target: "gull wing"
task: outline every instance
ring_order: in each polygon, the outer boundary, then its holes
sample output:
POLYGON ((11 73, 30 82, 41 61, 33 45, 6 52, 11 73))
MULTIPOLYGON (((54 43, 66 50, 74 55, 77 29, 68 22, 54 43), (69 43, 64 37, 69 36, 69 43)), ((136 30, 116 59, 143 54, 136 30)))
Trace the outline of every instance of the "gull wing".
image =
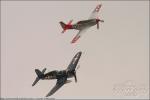
POLYGON ((47 97, 52 95, 60 88, 66 83, 67 79, 67 77, 63 77, 59 79, 58 79, 56 84, 52 89, 46 96, 47 97))
POLYGON ((78 63, 82 53, 80 52, 78 52, 73 58, 68 66, 66 70, 69 71, 74 71, 78 63))
POLYGON ((90 19, 94 19, 98 17, 98 13, 102 5, 100 4, 96 6, 96 7, 92 12, 89 18, 90 19))
POLYGON ((86 30, 90 27, 86 28, 85 28, 79 31, 76 36, 75 36, 71 42, 71 43, 75 43, 81 36, 82 34, 86 32, 86 30))

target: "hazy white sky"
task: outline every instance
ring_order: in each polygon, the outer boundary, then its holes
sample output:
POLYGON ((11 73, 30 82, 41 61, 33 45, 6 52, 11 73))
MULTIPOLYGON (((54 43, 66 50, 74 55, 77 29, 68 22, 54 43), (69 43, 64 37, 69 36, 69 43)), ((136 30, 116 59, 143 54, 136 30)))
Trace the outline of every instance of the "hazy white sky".
POLYGON ((57 80, 41 81, 34 87, 31 86, 36 76, 34 69, 37 68, 42 69, 46 67, 48 71, 65 69, 68 65, 73 57, 78 51, 82 51, 83 53, 79 62, 80 68, 77 72, 78 83, 73 82, 65 85, 53 95, 50 97, 55 98, 148 98, 148 91, 144 92, 141 90, 134 91, 138 94, 134 95, 133 96, 132 91, 125 91, 125 93, 131 93, 130 97, 120 93, 114 93, 120 90, 114 90, 114 86, 125 89, 127 87, 133 85, 138 89, 144 86, 145 89, 148 89, 149 79, 149 8, 149 1, 74 1, 5 1, 1 1, 1 14, 2 22, 1 31, 2 63, 1 69, 2 71, 1 77, 2 85, 2 97, 44 97, 52 88, 55 84, 57 80), (75 30, 68 30, 65 34, 61 34, 62 29, 59 24, 59 21, 63 21, 66 23, 73 18, 73 24, 78 21, 87 19, 97 4, 101 3, 103 5, 100 11, 100 18, 106 22, 100 24, 100 28, 98 31, 95 26, 91 28, 78 40, 76 44, 70 44, 71 39, 79 32, 75 30), (124 84, 128 86, 121 86, 124 84))

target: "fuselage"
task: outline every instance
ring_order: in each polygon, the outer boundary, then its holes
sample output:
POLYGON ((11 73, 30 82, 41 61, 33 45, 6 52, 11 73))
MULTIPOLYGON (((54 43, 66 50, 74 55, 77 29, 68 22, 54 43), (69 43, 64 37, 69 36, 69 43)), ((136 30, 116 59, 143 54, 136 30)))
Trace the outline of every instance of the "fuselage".
POLYGON ((70 72, 66 70, 63 70, 59 71, 56 70, 49 72, 44 75, 43 80, 46 79, 44 80, 57 79, 64 77, 71 78, 73 77, 73 72, 70 72))
POLYGON ((95 25, 98 23, 97 19, 91 19, 87 20, 84 20, 80 21, 75 24, 72 25, 72 29, 82 30, 82 29, 94 26, 95 25))

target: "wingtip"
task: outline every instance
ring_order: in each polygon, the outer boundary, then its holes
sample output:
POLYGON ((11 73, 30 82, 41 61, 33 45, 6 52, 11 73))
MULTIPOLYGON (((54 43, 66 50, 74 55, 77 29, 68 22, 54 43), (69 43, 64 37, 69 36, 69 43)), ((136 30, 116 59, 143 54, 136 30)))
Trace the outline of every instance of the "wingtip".
POLYGON ((47 97, 49 97, 49 95, 44 96, 47 97))
POLYGON ((76 42, 74 38, 70 43, 72 44, 76 42))
POLYGON ((75 36, 71 42, 72 44, 76 42, 80 37, 81 36, 76 36, 76 38, 75 36))
POLYGON ((44 97, 48 97, 52 95, 53 94, 48 94, 44 97))
POLYGON ((65 31, 60 32, 63 34, 64 32, 65 31))
POLYGON ((69 43, 73 44, 76 42, 72 41, 69 43))

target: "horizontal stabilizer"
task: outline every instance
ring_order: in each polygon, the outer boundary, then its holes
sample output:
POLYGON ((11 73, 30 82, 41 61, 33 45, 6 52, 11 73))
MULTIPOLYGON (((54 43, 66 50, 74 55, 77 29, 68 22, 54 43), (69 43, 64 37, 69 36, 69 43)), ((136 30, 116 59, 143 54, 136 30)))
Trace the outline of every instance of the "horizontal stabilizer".
POLYGON ((44 78, 44 73, 46 70, 46 69, 45 67, 42 71, 42 73, 39 69, 35 69, 35 73, 36 71, 37 76, 35 80, 32 85, 33 87, 40 79, 44 78))
POLYGON ((40 80, 37 76, 36 78, 32 85, 33 86, 40 80))
POLYGON ((60 24, 63 29, 65 29, 63 28, 67 25, 65 23, 61 21, 60 24))
POLYGON ((73 20, 71 20, 67 23, 69 24, 65 24, 65 23, 61 21, 62 22, 59 22, 61 26, 63 29, 62 33, 64 33, 66 30, 71 29, 72 29, 72 25, 71 24, 73 20))

